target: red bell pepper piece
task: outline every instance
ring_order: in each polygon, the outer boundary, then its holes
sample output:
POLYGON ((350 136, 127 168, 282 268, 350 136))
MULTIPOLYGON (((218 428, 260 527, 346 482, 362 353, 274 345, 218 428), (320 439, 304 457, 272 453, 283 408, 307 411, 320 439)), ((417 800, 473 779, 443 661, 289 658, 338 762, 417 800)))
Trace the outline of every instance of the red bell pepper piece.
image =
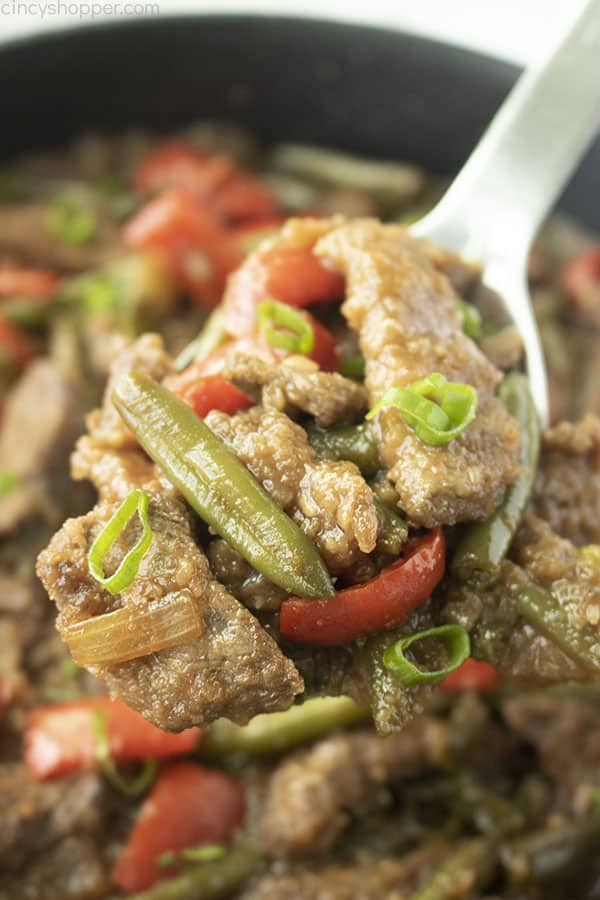
POLYGON ((221 298, 227 274, 235 268, 240 258, 233 239, 227 231, 219 216, 191 192, 182 188, 172 188, 157 196, 139 211, 125 226, 123 236, 126 244, 136 249, 147 249, 161 251, 180 286, 202 305, 208 307, 214 306, 221 298))
POLYGON ((43 779, 75 770, 95 767, 95 740, 92 715, 98 710, 106 715, 108 739, 112 756, 116 763, 151 758, 155 759, 185 754, 195 749, 201 734, 198 728, 191 728, 177 734, 163 731, 149 722, 123 702, 109 699, 108 695, 48 705, 37 709, 30 714, 24 736, 25 748, 25 761, 34 778, 43 779))
POLYGON ((231 415, 240 410, 249 408, 254 405, 252 400, 219 374, 209 375, 200 375, 196 364, 192 364, 187 370, 165 383, 169 389, 193 408, 197 415, 203 418, 213 409, 219 410, 231 415))
POLYGON ((33 346, 17 327, 10 322, 6 317, 0 313, 0 369, 21 369, 27 364, 33 355, 33 346))
POLYGON ((194 763, 182 762, 173 765, 160 774, 151 792, 141 807, 138 817, 114 870, 113 877, 117 885, 125 891, 142 891, 162 878, 173 876, 173 868, 166 871, 160 867, 158 861, 162 854, 207 844, 229 844, 243 820, 245 812, 244 792, 239 782, 222 772, 209 769, 194 763))
POLYGON ((278 207, 276 199, 267 186, 239 169, 231 159, 223 155, 202 153, 186 142, 168 142, 146 157, 134 173, 132 181, 134 189, 143 193, 152 192, 174 187, 187 189, 208 201, 227 219, 236 221, 269 217, 276 213, 278 207))
POLYGON ((597 322, 600 317, 600 243, 583 251, 565 263, 562 267, 560 274, 560 282, 563 290, 574 308, 585 315, 586 313, 597 322))
POLYGON ((469 691, 475 691, 481 693, 485 693, 493 689, 501 680, 502 676, 491 664, 485 661, 468 658, 444 679, 440 685, 442 690, 449 693, 457 693, 469 691))
POLYGON ((0 299, 22 297, 48 299, 54 294, 60 279, 57 274, 49 270, 28 268, 8 263, 0 264, 0 299))
POLYGON ((331 598, 317 600, 287 599, 282 603, 280 615, 280 631, 282 636, 298 643, 319 646, 336 646, 346 644, 362 636, 402 624, 417 606, 426 601, 443 576, 445 564, 445 541, 442 529, 435 529, 416 541, 407 555, 391 565, 370 581, 339 591, 331 598))
POLYGON ((344 280, 339 274, 328 269, 312 252, 310 248, 288 244, 278 244, 272 247, 257 251, 248 257, 229 281, 224 300, 227 331, 231 334, 240 337, 253 332, 256 326, 256 308, 263 300, 274 299, 295 307, 303 307, 316 302, 340 299, 344 292, 344 280))

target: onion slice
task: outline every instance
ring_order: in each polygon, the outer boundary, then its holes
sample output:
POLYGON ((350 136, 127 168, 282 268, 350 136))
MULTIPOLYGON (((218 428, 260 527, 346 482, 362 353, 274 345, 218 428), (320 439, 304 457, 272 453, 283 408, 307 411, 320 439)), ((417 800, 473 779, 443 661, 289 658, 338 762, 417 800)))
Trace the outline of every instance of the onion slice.
POLYGON ((196 601, 190 596, 171 597, 167 595, 159 601, 153 601, 144 606, 131 606, 68 625, 61 629, 61 636, 68 646, 74 662, 82 667, 97 666, 108 667, 195 640, 205 632, 205 626, 196 601))

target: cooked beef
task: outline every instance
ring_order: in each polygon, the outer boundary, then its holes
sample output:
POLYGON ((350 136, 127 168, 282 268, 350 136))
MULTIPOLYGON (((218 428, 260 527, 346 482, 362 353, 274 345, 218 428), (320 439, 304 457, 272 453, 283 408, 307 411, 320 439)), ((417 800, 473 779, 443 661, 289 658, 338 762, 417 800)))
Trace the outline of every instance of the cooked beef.
POLYGON ((379 900, 412 896, 413 892, 434 868, 440 864, 450 851, 450 846, 442 840, 433 841, 399 858, 390 857, 378 858, 365 854, 356 862, 344 865, 331 864, 315 869, 294 870, 281 874, 276 871, 263 877, 240 895, 240 900, 379 900))
POLYGON ((600 786, 600 707, 597 696, 530 693, 522 693, 505 700, 502 705, 502 711, 510 726, 515 732, 534 746, 539 755, 542 769, 556 782, 563 811, 575 812, 580 804, 591 805, 591 788, 600 786))
POLYGON ((23 764, 0 764, 0 794, 2 801, 0 808, 0 871, 15 871, 35 858, 38 853, 52 846, 71 833, 90 834, 102 829, 107 810, 106 801, 106 790, 100 777, 92 773, 87 773, 54 781, 38 782, 30 776, 23 764))
POLYGON ((35 855, 23 870, 10 875, 0 883, 0 900, 96 900, 110 896, 111 882, 111 866, 109 861, 90 837, 73 834, 47 850, 35 855))
POLYGON ((0 499, 0 534, 7 534, 29 519, 38 516, 48 518, 54 523, 64 517, 64 510, 78 502, 68 478, 68 453, 83 425, 83 420, 80 400, 73 384, 47 359, 41 359, 30 365, 7 397, 0 432, 0 469, 11 471, 17 479, 17 484, 8 494, 0 499))
POLYGON ((48 212, 47 206, 34 204, 22 205, 1 204, 0 209, 0 255, 14 256, 29 264, 50 267, 63 272, 75 272, 95 268, 117 257, 122 252, 117 225, 98 209, 98 226, 97 233, 89 243, 79 244, 65 241, 53 235, 48 229, 46 224, 48 212))
POLYGON ((516 367, 522 359, 523 353, 523 341, 519 332, 515 326, 507 326, 496 333, 482 338, 480 342, 481 350, 496 368, 506 370, 516 367))
POLYGON ((422 717, 397 734, 383 739, 370 732, 333 736, 282 762, 274 774, 269 789, 262 828, 264 844, 271 855, 291 858, 325 852, 334 845, 348 824, 351 816, 359 816, 386 803, 381 788, 388 783, 416 773, 441 760, 448 724, 440 719, 422 717))
POLYGON ((400 496, 400 505, 414 523, 429 527, 488 517, 501 500, 505 488, 517 474, 519 430, 515 421, 509 416, 493 393, 501 375, 463 333, 461 315, 455 304, 455 295, 447 278, 433 267, 426 254, 401 226, 382 225, 375 220, 360 220, 333 229, 316 243, 315 252, 347 277, 346 300, 342 309, 352 327, 359 333, 361 348, 366 361, 366 384, 372 404, 391 386, 408 384, 437 370, 452 381, 469 383, 479 391, 477 419, 456 439, 442 447, 427 447, 406 424, 395 407, 386 408, 377 416, 376 427, 381 457, 400 496))
MULTIPOLYGON (((182 597, 191 598, 197 603, 206 631, 195 641, 105 668, 90 669, 106 681, 112 696, 118 696, 162 728, 176 730, 224 716, 243 723, 259 712, 287 708, 304 686, 292 662, 287 659, 251 614, 213 578, 207 560, 195 542, 191 517, 183 498, 171 487, 137 446, 111 408, 111 384, 117 373, 133 366, 156 372, 164 367, 158 339, 144 338, 125 351, 118 360, 107 391, 104 408, 89 416, 90 434, 80 440, 72 463, 76 478, 89 477, 98 491, 100 502, 88 515, 67 521, 38 559, 38 574, 59 610, 57 624, 60 632, 71 623, 122 607, 135 607, 167 597, 173 603, 182 597), (125 496, 134 488, 143 488, 149 495, 153 543, 131 585, 116 597, 106 592, 90 573, 86 556, 92 543, 125 496)), ((136 541, 138 524, 127 529, 105 560, 107 568, 124 556, 129 541, 136 541)))
POLYGON ((205 419, 209 427, 230 446, 278 503, 291 515, 316 544, 332 572, 338 573, 355 564, 363 555, 375 549, 378 526, 377 514, 371 490, 354 464, 348 462, 318 461, 303 429, 288 418, 284 413, 259 407, 231 416, 213 410, 205 419))
POLYGON ((549 523, 557 533, 578 545, 589 543, 600 543, 600 420, 595 416, 589 415, 577 423, 563 422, 546 432, 543 437, 543 447, 535 484, 532 507, 536 514, 549 523))
POLYGON ((276 612, 287 595, 285 591, 274 584, 254 569, 250 565, 226 540, 216 539, 210 542, 207 551, 207 556, 216 578, 239 600, 251 609, 257 612, 276 612))
POLYGON ((271 364, 257 357, 252 356, 236 355, 226 367, 224 375, 244 392, 268 409, 278 410, 290 415, 299 410, 315 417, 317 424, 325 427, 359 420, 367 409, 367 395, 363 386, 337 373, 319 371, 318 365, 305 357, 293 356, 278 364, 271 364))

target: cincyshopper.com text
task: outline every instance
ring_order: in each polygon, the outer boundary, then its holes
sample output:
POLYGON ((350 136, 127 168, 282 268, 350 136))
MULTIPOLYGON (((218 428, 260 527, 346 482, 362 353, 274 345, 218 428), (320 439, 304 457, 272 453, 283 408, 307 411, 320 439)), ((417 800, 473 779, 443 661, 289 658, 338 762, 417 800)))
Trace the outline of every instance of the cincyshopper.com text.
POLYGON ((87 2, 80 2, 65 0, 55 0, 55 2, 43 2, 39 0, 0 0, 0 17, 27 16, 43 19, 58 17, 77 17, 84 19, 111 16, 147 16, 160 15, 160 3, 130 2, 87 2))

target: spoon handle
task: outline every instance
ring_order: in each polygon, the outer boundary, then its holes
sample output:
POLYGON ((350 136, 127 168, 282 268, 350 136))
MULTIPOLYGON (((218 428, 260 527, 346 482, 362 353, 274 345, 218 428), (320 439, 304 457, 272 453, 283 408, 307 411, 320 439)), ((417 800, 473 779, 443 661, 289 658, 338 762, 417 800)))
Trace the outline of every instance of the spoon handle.
POLYGON ((435 210, 414 228, 415 233, 437 240, 469 257, 486 262, 499 257, 522 260, 540 224, 558 196, 600 127, 600 0, 588 0, 567 33, 541 64, 525 72, 509 94, 473 153, 435 210))

